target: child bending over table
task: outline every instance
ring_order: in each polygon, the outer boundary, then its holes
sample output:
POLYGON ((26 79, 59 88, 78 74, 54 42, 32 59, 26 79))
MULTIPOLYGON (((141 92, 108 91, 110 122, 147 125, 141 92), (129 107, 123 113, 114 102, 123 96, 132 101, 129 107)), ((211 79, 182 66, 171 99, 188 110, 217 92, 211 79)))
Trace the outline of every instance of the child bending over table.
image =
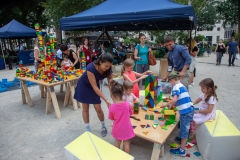
POLYGON ((173 86, 172 93, 172 100, 167 103, 163 104, 162 108, 163 107, 168 106, 166 107, 172 108, 175 104, 178 109, 180 116, 180 122, 179 120, 180 126, 180 136, 175 138, 176 141, 181 144, 179 148, 175 149, 170 149, 170 153, 180 156, 186 156, 185 146, 189 135, 189 131, 191 120, 192 122, 194 112, 194 108, 192 104, 192 102, 187 89, 186 88, 180 81, 180 76, 178 72, 177 72, 174 71, 169 74, 168 79, 172 86, 173 86))

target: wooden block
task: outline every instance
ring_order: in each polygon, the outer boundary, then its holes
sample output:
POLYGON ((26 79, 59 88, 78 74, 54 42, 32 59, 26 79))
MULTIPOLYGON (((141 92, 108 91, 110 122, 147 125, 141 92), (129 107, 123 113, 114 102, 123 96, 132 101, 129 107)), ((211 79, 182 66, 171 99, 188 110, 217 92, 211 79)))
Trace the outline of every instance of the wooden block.
POLYGON ((51 88, 50 86, 50 93, 54 108, 55 112, 57 118, 61 118, 61 115, 58 103, 55 92, 53 85, 51 88))
POLYGON ((28 88, 26 85, 26 82, 24 81, 22 86, 28 102, 28 104, 31 108, 33 105, 31 98, 29 93, 28 88))
POLYGON ((46 114, 49 114, 51 110, 51 97, 50 92, 51 91, 47 90, 47 94, 46 103, 46 114))
POLYGON ((20 85, 21 83, 21 88, 22 102, 24 104, 26 104, 26 98, 23 87, 23 82, 21 80, 20 85))

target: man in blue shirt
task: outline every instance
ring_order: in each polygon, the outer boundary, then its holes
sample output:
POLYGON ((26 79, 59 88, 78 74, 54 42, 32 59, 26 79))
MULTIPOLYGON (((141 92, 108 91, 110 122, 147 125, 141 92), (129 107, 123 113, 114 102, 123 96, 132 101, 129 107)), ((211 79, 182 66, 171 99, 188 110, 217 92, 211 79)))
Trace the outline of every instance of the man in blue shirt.
POLYGON ((171 72, 172 72, 172 70, 179 72, 180 76, 180 80, 183 85, 188 89, 189 79, 189 75, 187 70, 188 70, 191 63, 191 57, 186 47, 184 46, 174 44, 174 40, 173 37, 169 36, 167 36, 164 41, 165 41, 165 46, 168 50, 168 54, 167 56, 168 62, 168 66, 167 75, 162 79, 165 80, 166 80, 171 72))
POLYGON ((236 51, 238 48, 238 54, 240 53, 239 49, 238 42, 236 42, 234 37, 232 37, 232 41, 228 42, 226 53, 229 54, 229 58, 228 62, 229 60, 229 65, 227 66, 232 66, 230 65, 234 66, 234 62, 236 55, 236 51))

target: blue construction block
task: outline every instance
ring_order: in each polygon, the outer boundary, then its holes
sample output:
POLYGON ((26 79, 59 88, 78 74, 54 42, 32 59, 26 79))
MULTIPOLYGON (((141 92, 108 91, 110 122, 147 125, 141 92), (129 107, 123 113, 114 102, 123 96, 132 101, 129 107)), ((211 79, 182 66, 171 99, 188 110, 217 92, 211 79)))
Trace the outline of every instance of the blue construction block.
POLYGON ((2 85, 8 88, 11 87, 13 87, 15 85, 14 82, 9 81, 8 83, 8 80, 5 78, 3 78, 2 81, 2 85))
POLYGON ((3 78, 2 81, 3 84, 8 82, 9 81, 5 78, 3 78))
POLYGON ((0 85, 0 92, 4 92, 8 90, 8 88, 2 85, 0 85))
POLYGON ((21 81, 17 78, 14 78, 14 82, 19 82, 21 81))

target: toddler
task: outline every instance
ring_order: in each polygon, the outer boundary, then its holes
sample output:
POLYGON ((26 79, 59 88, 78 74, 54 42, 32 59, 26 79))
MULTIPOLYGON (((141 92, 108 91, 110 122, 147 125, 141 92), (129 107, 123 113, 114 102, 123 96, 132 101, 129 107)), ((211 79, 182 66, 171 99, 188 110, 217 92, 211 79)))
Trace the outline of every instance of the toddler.
POLYGON ((69 60, 68 55, 64 55, 64 56, 61 66, 64 67, 72 67, 73 65, 73 63, 69 60))
POLYGON ((136 101, 138 102, 139 101, 137 97, 132 93, 133 85, 133 83, 131 81, 127 80, 123 82, 123 90, 124 88, 123 100, 129 102, 130 105, 133 110, 134 102, 136 101))
POLYGON ((130 141, 135 135, 133 130, 132 125, 129 118, 133 113, 129 103, 122 100, 123 94, 123 86, 114 80, 110 82, 110 93, 113 100, 113 104, 109 107, 109 113, 108 117, 109 119, 114 121, 113 123, 112 132, 112 136, 116 139, 115 143, 115 147, 120 148, 121 143, 123 140, 124 151, 128 153, 130 153, 130 141))

